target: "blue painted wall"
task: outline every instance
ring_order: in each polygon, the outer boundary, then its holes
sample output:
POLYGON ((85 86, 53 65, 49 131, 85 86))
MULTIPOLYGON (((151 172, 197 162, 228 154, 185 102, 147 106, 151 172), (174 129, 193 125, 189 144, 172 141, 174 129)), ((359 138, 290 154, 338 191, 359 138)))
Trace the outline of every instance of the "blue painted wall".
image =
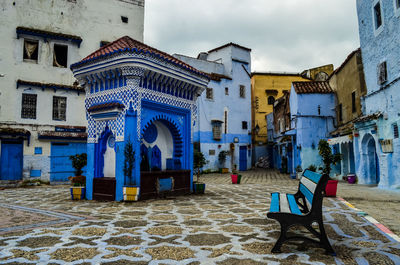
POLYGON ((384 113, 383 116, 372 122, 357 124, 357 129, 359 132, 359 140, 354 142, 355 162, 356 172, 360 183, 371 183, 369 173, 362 170, 368 166, 368 159, 366 159, 366 147, 363 142, 364 137, 371 133, 371 130, 375 130, 377 134, 371 134, 376 144, 376 148, 380 178, 379 186, 385 188, 395 188, 400 187, 400 171, 399 167, 400 159, 400 143, 399 138, 394 138, 393 127, 394 124, 400 125, 400 104, 397 103, 400 101, 400 63, 400 51, 399 47, 400 41, 400 8, 396 8, 394 0, 380 0, 383 25, 376 30, 372 9, 378 1, 365 1, 357 0, 357 9, 359 25, 360 44, 362 53, 363 64, 367 89, 367 94, 364 101, 365 114, 369 114, 380 111, 384 113), (385 60, 387 64, 387 82, 382 84, 378 84, 377 66, 385 60), (381 139, 393 139, 393 153, 383 153, 379 141, 381 139))
POLYGON ((320 139, 327 139, 329 136, 329 132, 334 129, 335 109, 335 97, 333 93, 329 94, 297 94, 292 85, 289 102, 290 102, 291 120, 292 122, 291 127, 295 129, 295 138, 293 152, 293 157, 294 159, 291 171, 292 173, 299 164, 304 170, 311 164, 318 166, 322 164, 321 158, 318 151, 318 144, 320 139))

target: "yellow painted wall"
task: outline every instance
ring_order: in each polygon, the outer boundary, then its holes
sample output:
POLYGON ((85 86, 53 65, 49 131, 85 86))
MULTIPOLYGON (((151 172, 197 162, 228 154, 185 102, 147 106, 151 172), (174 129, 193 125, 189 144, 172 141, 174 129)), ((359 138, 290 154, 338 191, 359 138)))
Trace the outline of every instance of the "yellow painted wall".
POLYGON ((268 96, 274 96, 275 100, 283 96, 283 91, 285 90, 290 91, 291 86, 292 82, 297 81, 311 81, 308 79, 306 79, 297 74, 275 73, 252 73, 251 81, 252 93, 252 131, 253 143, 259 144, 262 143, 267 143, 267 138, 266 115, 273 112, 273 105, 268 105, 268 96), (254 129, 257 124, 260 129, 258 135, 255 134, 254 129), (269 92, 267 94, 266 90, 275 90, 278 92, 276 94, 269 92))

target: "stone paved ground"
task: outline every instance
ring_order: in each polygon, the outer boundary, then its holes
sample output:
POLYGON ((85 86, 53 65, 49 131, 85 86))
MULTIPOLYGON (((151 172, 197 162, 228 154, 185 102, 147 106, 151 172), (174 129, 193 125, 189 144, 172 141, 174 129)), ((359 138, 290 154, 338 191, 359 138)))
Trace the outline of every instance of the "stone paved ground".
POLYGON ((324 251, 311 245, 299 243, 286 244, 282 249, 282 254, 274 255, 269 252, 279 235, 279 225, 274 221, 266 218, 270 200, 269 192, 278 191, 292 192, 296 190, 297 182, 275 172, 256 171, 244 174, 243 184, 237 185, 230 184, 228 175, 207 175, 202 178, 207 184, 206 195, 194 195, 132 203, 81 201, 70 201, 68 187, 39 187, 28 189, 11 189, 0 191, 0 207, 6 208, 16 204, 27 208, 14 207, 10 212, 0 210, 2 223, 0 238, 0 264, 213 264, 368 264, 400 264, 400 244, 383 234, 364 218, 335 198, 324 199, 324 212, 325 226, 330 240, 337 253, 336 257, 324 255, 324 251), (11 232, 5 232, 5 226, 12 230, 12 223, 28 226, 29 220, 37 224, 51 222, 55 224, 11 232), (71 215, 85 216, 90 217, 82 220, 75 219, 71 215), (55 223, 62 219, 65 223, 55 223), (38 212, 32 209, 43 209, 38 212))

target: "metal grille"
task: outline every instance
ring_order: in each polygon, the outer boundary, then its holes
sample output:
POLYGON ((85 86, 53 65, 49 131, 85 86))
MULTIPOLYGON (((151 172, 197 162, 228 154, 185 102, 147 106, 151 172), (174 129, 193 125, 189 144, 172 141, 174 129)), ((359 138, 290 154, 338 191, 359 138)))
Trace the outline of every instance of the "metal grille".
POLYGON ((53 99, 53 120, 66 120, 66 97, 58 97, 54 96, 53 99))
POLYGON ((36 111, 37 99, 37 95, 35 94, 22 94, 22 101, 21 114, 21 118, 32 119, 36 119, 36 111))
POLYGON ((394 138, 399 138, 398 124, 397 126, 397 124, 393 124, 393 130, 394 138))
POLYGON ((206 98, 209 99, 213 99, 213 89, 211 88, 207 88, 206 91, 206 98))
POLYGON ((240 87, 240 96, 241 98, 245 98, 245 86, 244 85, 240 85, 239 89, 240 87))

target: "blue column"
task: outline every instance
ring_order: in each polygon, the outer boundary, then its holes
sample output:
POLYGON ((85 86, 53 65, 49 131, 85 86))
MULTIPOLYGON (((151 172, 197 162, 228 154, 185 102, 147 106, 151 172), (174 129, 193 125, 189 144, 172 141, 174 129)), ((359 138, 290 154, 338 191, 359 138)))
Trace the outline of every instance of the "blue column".
POLYGON ((128 139, 132 142, 135 153, 135 164, 131 183, 130 184, 128 179, 126 179, 126 185, 130 185, 140 187, 140 148, 139 135, 137 135, 137 123, 138 121, 137 112, 132 109, 131 109, 127 111, 125 119, 125 142, 129 141, 128 140, 128 139))
POLYGON ((86 195, 85 195, 87 200, 92 200, 93 198, 93 188, 94 168, 95 148, 95 144, 93 143, 88 143, 87 146, 87 161, 86 180, 86 195))
POLYGON ((115 170, 116 186, 116 196, 114 200, 119 201, 123 200, 123 185, 124 187, 125 178, 123 170, 124 166, 124 150, 126 142, 125 141, 123 142, 116 142, 115 146, 116 164, 115 170))

